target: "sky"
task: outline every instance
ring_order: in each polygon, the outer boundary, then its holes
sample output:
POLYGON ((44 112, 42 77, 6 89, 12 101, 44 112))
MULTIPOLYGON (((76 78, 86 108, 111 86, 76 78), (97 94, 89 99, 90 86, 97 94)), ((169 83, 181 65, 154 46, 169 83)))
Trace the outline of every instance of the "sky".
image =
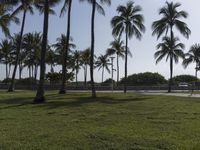
MULTIPOLYGON (((156 51, 156 45, 162 40, 157 40, 157 38, 152 36, 152 31, 151 26, 153 21, 160 19, 161 16, 158 15, 159 8, 165 5, 166 0, 135 0, 134 2, 142 7, 141 15, 142 13, 145 20, 144 24, 146 28, 146 32, 144 33, 141 41, 139 41, 133 37, 129 42, 129 47, 132 53, 133 57, 128 59, 128 76, 135 73, 146 72, 157 72, 169 79, 169 62, 166 62, 164 58, 157 66, 155 63, 154 54, 156 51)), ((85 2, 81 3, 80 4, 79 0, 73 0, 72 13, 71 31, 71 35, 73 38, 78 50, 84 50, 90 46, 91 37, 90 26, 92 7, 85 2)), ((95 53, 97 57, 101 54, 105 54, 106 49, 109 48, 110 41, 113 41, 112 30, 110 23, 113 16, 117 15, 116 9, 118 5, 122 5, 126 4, 129 0, 112 0, 112 5, 109 7, 105 5, 104 8, 106 13, 105 17, 96 13, 95 24, 95 53)), ((179 37, 182 43, 184 43, 186 47, 184 52, 187 52, 191 46, 196 43, 200 43, 200 28, 200 21, 198 21, 200 17, 199 8, 200 2, 196 0, 181 0, 177 1, 175 0, 172 2, 179 2, 182 4, 179 10, 183 10, 187 11, 189 15, 187 19, 182 20, 187 23, 192 32, 189 39, 185 39, 182 35, 175 31, 175 35, 179 37)), ((61 19, 59 16, 60 10, 63 3, 62 1, 59 5, 54 8, 57 14, 54 16, 50 16, 49 25, 49 32, 48 36, 50 44, 54 44, 59 36, 63 33, 65 34, 67 30, 67 18, 66 13, 61 19)), ((42 33, 43 19, 43 15, 40 15, 35 9, 35 14, 32 16, 28 14, 25 25, 25 33, 37 31, 42 33)), ((174 75, 187 74, 194 75, 195 69, 194 63, 185 70, 181 64, 183 60, 180 60, 178 64, 174 65, 174 75)), ((94 75, 95 81, 100 82, 101 80, 101 70, 96 69, 94 75)), ((124 60, 120 59, 120 78, 124 77, 124 60)), ((18 33, 21 27, 13 24, 10 27, 11 33, 18 33)), ((5 66, 0 64, 0 81, 5 77, 5 66)), ((84 81, 83 73, 83 69, 81 69, 78 76, 79 81, 84 81)), ((111 78, 111 75, 106 72, 104 79, 111 78)), ((61 70, 61 67, 58 66, 54 69, 57 71, 61 70)), ((23 73, 25 77, 28 71, 24 69, 23 73)), ((4 38, 0 29, 0 31, 0 39, 4 38)), ((116 59, 114 59, 114 67, 116 70, 116 59)), ((114 72, 114 78, 116 81, 116 72, 114 72)), ((88 81, 90 77, 88 70, 88 81)), ((18 16, 22 19, 21 15, 18 16)), ((47 67, 47 71, 50 69, 47 67)))

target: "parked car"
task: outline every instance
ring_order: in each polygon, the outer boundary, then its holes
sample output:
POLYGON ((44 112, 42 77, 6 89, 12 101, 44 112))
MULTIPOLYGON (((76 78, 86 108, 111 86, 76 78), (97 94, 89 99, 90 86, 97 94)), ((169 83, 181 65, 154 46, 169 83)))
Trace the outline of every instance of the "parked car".
POLYGON ((189 87, 189 84, 187 83, 179 83, 178 86, 181 87, 189 87))

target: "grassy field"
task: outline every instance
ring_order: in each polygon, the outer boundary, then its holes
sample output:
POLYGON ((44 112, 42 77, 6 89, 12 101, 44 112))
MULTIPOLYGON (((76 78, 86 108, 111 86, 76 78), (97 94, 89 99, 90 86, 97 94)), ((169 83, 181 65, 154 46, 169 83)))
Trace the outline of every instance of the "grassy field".
POLYGON ((78 149, 93 150, 126 150, 130 149, 135 150, 157 150, 161 149, 178 150, 196 150, 200 149, 200 99, 190 98, 169 97, 159 96, 147 96, 131 93, 124 95, 120 93, 110 94, 99 94, 96 100, 89 98, 90 94, 82 93, 59 95, 55 92, 47 93, 47 97, 48 101, 44 104, 37 105, 32 103, 34 93, 25 91, 13 93, 0 92, 0 150, 74 150, 78 149))

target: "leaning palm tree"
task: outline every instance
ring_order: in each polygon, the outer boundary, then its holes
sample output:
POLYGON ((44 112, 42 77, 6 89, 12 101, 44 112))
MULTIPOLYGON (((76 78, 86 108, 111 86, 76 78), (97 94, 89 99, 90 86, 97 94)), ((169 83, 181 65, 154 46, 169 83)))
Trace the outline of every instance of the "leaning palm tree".
POLYGON ((186 68, 189 64, 194 63, 196 64, 195 71, 195 75, 197 79, 197 73, 199 69, 200 65, 200 44, 195 44, 193 45, 192 45, 188 53, 185 54, 185 59, 183 61, 183 66, 186 68))
POLYGON ((109 68, 110 62, 108 61, 110 61, 108 57, 108 55, 100 55, 97 59, 97 61, 95 63, 96 66, 94 67, 98 68, 98 70, 102 69, 102 84, 104 80, 104 71, 105 69, 109 72, 107 73, 110 73, 110 69, 109 68))
POLYGON ((134 36, 138 39, 140 40, 142 36, 142 32, 146 31, 145 30, 145 26, 143 24, 143 20, 144 22, 143 16, 138 13, 142 10, 140 6, 134 4, 134 2, 130 1, 124 6, 122 5, 118 6, 117 11, 119 14, 119 15, 112 18, 111 23, 111 24, 113 28, 113 34, 114 36, 118 36, 120 38, 123 32, 124 32, 126 37, 125 50, 125 76, 124 89, 124 93, 128 92, 127 91, 127 70, 127 66, 128 58, 127 60, 128 52, 128 40, 132 38, 134 36))
MULTIPOLYGON (((116 39, 110 43, 111 48, 107 49, 107 55, 111 56, 112 55, 116 55, 117 61, 117 84, 119 81, 119 58, 120 58, 124 59, 125 57, 125 48, 124 43, 123 41, 119 39, 116 39)), ((128 51, 128 55, 132 57, 132 55, 129 49, 128 51)))
MULTIPOLYGON (((157 38, 161 38, 159 37, 164 34, 166 36, 168 33, 169 31, 171 41, 173 42, 174 36, 174 32, 173 30, 175 26, 176 28, 184 37, 189 38, 189 36, 191 33, 190 29, 188 28, 187 24, 180 20, 180 19, 185 18, 187 18, 188 15, 187 12, 183 11, 179 11, 177 10, 181 5, 180 3, 166 2, 166 5, 159 10, 159 14, 162 15, 162 18, 154 22, 153 21, 152 27, 153 31, 152 35, 157 35, 157 38)), ((171 92, 171 80, 170 80, 168 92, 171 92)))
POLYGON ((169 58, 170 60, 170 72, 169 89, 170 90, 169 93, 171 90, 172 79, 173 73, 173 62, 178 63, 179 59, 179 57, 184 59, 184 55, 183 50, 185 48, 184 44, 180 43, 176 43, 180 40, 177 38, 173 38, 172 41, 170 37, 164 37, 162 40, 163 42, 157 45, 157 47, 158 51, 154 54, 154 56, 156 60, 156 64, 161 61, 165 56, 167 62, 169 58))
POLYGON ((14 90, 14 84, 17 68, 17 67, 19 63, 20 52, 22 45, 23 35, 25 23, 26 17, 27 12, 31 12, 29 13, 31 14, 35 13, 33 11, 32 3, 33 5, 32 0, 19 0, 18 2, 20 3, 17 9, 13 12, 12 16, 16 16, 18 13, 23 12, 23 16, 22 21, 20 35, 20 43, 18 47, 17 48, 16 54, 16 58, 14 66, 14 70, 13 71, 11 83, 9 87, 8 92, 13 92, 14 90))
POLYGON ((45 93, 44 89, 45 73, 46 68, 45 63, 46 59, 46 55, 48 43, 48 30, 49 16, 50 12, 52 14, 55 12, 50 8, 54 6, 60 1, 56 0, 40 0, 36 1, 36 6, 41 13, 44 13, 44 20, 43 29, 42 46, 41 50, 40 65, 40 78, 38 87, 35 99, 34 100, 35 103, 40 103, 45 102, 45 98, 44 93, 45 93))
POLYGON ((63 54, 62 72, 62 82, 61 87, 59 93, 61 94, 65 94, 66 92, 66 83, 67 69, 66 71, 67 65, 67 59, 69 44, 70 39, 70 35, 71 19, 71 12, 72 0, 65 0, 64 3, 64 4, 61 10, 61 15, 63 15, 66 11, 68 8, 67 23, 67 27, 66 42, 64 45, 65 46, 63 54))
POLYGON ((87 1, 92 5, 92 9, 91 26, 91 50, 90 67, 90 73, 91 79, 92 93, 92 97, 94 98, 96 97, 96 93, 94 83, 94 79, 93 75, 94 69, 94 56, 95 40, 95 33, 94 29, 95 23, 95 18, 96 10, 101 14, 105 15, 105 13, 103 7, 100 5, 103 4, 111 5, 111 0, 79 0, 82 1, 87 1))
POLYGON ((9 27, 11 22, 13 22, 17 24, 19 24, 19 19, 17 17, 13 16, 11 16, 11 6, 17 3, 15 2, 10 1, 8 2, 7 2, 3 4, 0 5, 0 27, 5 36, 10 36, 10 34, 9 27))

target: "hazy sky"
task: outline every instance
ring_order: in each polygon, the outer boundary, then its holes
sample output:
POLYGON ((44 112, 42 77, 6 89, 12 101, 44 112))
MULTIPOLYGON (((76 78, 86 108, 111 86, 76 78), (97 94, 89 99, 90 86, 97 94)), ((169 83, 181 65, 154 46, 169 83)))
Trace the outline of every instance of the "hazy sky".
MULTIPOLYGON (((139 41, 134 38, 129 41, 129 46, 134 57, 128 59, 128 74, 150 71, 151 72, 157 72, 163 75, 167 78, 169 77, 169 62, 166 63, 164 60, 157 65, 155 63, 154 54, 156 50, 156 46, 160 40, 157 41, 156 37, 152 37, 152 33, 151 26, 152 22, 159 19, 160 17, 158 14, 158 9, 164 5, 166 1, 164 0, 135 0, 135 3, 142 6, 142 12, 140 12, 144 15, 145 21, 146 31, 141 41, 139 41)), ((91 10, 91 6, 86 3, 79 3, 79 0, 73 0, 72 15, 72 28, 71 35, 74 39, 78 50, 83 50, 90 46, 90 30, 91 10)), ((112 4, 110 7, 104 6, 106 14, 105 17, 97 14, 95 22, 95 33, 96 37, 95 50, 96 55, 104 54, 106 49, 109 47, 109 43, 113 40, 111 27, 110 22, 111 18, 117 14, 116 9, 119 4, 125 4, 128 0, 112 0, 112 4)), ((200 2, 197 0, 178 0, 180 1, 173 1, 182 3, 181 9, 186 10, 189 14, 188 19, 184 20, 188 25, 192 32, 191 36, 188 40, 184 38, 179 34, 175 33, 186 46, 185 52, 187 52, 191 45, 196 43, 200 43, 200 20, 199 22, 200 15, 199 10, 200 2)), ((55 8, 57 15, 55 16, 50 16, 49 27, 49 40, 51 44, 55 43, 57 37, 59 37, 62 33, 66 33, 66 14, 63 18, 59 18, 59 14, 62 3, 55 8)), ((25 32, 42 31, 43 20, 43 16, 39 15, 37 11, 35 11, 35 15, 33 16, 28 15, 25 26, 25 32)), ((194 65, 190 65, 187 69, 184 69, 181 64, 182 60, 181 59, 179 65, 174 65, 174 75, 185 74, 190 74, 194 75, 194 65)), ((120 59, 120 77, 123 77, 124 71, 124 61, 120 59)), ((0 79, 5 78, 5 66, 0 65, 0 79)), ((16 33, 20 31, 20 27, 13 24, 11 26, 11 32, 16 33)), ((95 81, 101 81, 101 69, 99 73, 96 69, 95 74, 95 81)), ((81 70, 78 77, 78 80, 83 80, 83 71, 81 70)), ((111 75, 105 73, 105 79, 110 77, 111 75)), ((56 70, 60 70, 61 68, 57 66, 56 70)), ((114 66, 116 69, 116 59, 114 66)), ((28 71, 25 69, 24 74, 28 71)), ((114 76, 116 79, 116 71, 114 76)), ((88 80, 89 78, 89 72, 88 74, 88 80)), ((1 30, 0 35, 2 35, 1 30)))

